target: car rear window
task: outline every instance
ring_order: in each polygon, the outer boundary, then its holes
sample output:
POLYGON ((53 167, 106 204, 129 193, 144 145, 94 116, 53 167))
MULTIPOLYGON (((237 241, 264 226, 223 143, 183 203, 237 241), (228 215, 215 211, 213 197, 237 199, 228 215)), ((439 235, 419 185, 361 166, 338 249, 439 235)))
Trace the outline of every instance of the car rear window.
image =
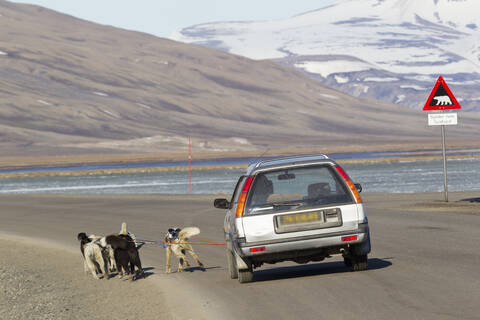
POLYGON ((273 211, 294 209, 301 208, 309 208, 339 204, 349 203, 353 202, 352 195, 348 192, 344 182, 338 176, 330 165, 316 165, 318 166, 291 168, 260 173, 256 175, 247 200, 245 215, 267 213, 273 211))

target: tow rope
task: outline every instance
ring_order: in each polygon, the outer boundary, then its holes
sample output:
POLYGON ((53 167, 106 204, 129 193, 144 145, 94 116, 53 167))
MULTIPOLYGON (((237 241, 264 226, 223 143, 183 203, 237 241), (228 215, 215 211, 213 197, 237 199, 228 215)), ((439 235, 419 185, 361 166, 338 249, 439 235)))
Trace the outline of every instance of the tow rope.
MULTIPOLYGON (((215 240, 213 240, 202 238, 196 238, 201 241, 178 242, 174 244, 182 244, 201 245, 225 245, 225 242, 219 242, 215 240)), ((166 246, 166 242, 161 240, 156 241, 158 240, 138 239, 137 237, 136 241, 140 243, 142 242, 146 244, 159 245, 160 245, 165 248, 166 246)))

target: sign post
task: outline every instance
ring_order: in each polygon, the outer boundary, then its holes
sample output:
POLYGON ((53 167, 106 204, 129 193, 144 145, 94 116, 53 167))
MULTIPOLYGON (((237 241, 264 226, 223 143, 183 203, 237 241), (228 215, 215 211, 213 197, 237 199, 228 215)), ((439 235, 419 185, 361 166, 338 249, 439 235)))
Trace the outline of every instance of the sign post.
POLYGON ((191 184, 191 162, 192 158, 191 153, 191 139, 189 135, 188 140, 188 193, 190 194, 192 193, 191 184))
POLYGON ((443 162, 444 182, 444 196, 445 202, 448 202, 448 192, 447 173, 446 155, 445 136, 445 125, 441 125, 442 141, 442 148, 443 162))
POLYGON ((445 125, 457 125, 457 113, 444 113, 444 110, 461 109, 460 105, 442 77, 440 75, 423 109, 425 111, 438 111, 442 113, 428 113, 428 125, 430 126, 441 125, 442 143, 443 166, 444 178, 444 194, 445 202, 448 202, 447 164, 446 161, 445 125))

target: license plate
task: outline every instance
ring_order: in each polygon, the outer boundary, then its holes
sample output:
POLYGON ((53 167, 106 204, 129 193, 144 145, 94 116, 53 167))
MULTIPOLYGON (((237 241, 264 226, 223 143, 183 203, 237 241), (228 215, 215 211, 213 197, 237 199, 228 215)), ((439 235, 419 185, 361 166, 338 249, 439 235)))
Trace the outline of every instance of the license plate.
POLYGON ((341 226, 343 222, 341 212, 339 208, 329 209, 315 211, 298 213, 275 216, 274 220, 275 232, 280 233, 294 232, 328 228, 341 226))
POLYGON ((323 215, 319 212, 310 212, 306 213, 300 213, 296 214, 286 215, 279 216, 280 224, 281 225, 291 225, 308 223, 313 222, 321 222, 323 218, 323 215))

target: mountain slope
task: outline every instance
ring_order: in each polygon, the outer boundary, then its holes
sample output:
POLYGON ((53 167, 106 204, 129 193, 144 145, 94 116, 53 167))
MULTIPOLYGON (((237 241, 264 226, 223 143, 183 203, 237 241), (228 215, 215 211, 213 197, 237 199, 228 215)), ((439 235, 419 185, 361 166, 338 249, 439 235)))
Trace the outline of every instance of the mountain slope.
MULTIPOLYGON (((166 153, 186 150, 187 137, 192 135, 195 151, 219 152, 244 150, 334 148, 348 150, 361 147, 376 148, 380 145, 425 145, 435 134, 425 124, 425 115, 390 104, 354 98, 323 86, 296 71, 268 61, 256 61, 198 46, 184 44, 139 33, 91 23, 35 6, 15 4, 0 0, 0 72, 0 145, 4 156, 27 155, 53 155, 127 153, 166 153)), ((465 120, 462 127, 452 128, 452 138, 476 144, 475 118, 465 120)))
POLYGON ((334 5, 282 20, 261 22, 229 22, 204 24, 186 28, 171 37, 176 40, 208 46, 255 59, 274 59, 283 64, 296 67, 323 83, 355 96, 370 97, 417 108, 422 106, 438 75, 443 75, 466 110, 480 110, 478 88, 480 81, 480 0, 337 0, 334 5))

